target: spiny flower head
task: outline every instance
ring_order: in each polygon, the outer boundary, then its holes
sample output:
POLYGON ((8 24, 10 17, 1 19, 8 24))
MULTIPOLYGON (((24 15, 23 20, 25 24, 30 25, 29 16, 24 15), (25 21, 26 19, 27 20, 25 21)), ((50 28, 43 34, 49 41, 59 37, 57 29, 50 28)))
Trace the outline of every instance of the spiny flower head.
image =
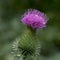
POLYGON ((47 20, 47 18, 45 14, 35 9, 28 9, 28 11, 23 14, 25 15, 23 15, 21 20, 22 22, 23 23, 28 26, 32 27, 34 29, 42 28, 46 26, 47 20))

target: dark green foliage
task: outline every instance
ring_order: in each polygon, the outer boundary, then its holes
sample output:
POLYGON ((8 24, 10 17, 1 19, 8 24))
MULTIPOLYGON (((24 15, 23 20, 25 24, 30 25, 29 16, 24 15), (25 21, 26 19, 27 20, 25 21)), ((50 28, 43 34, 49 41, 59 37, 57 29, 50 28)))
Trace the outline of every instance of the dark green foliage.
MULTIPOLYGON (((36 38, 33 38, 30 34, 27 34, 27 38, 26 39, 27 41, 24 40, 25 36, 25 34, 23 39, 21 36, 25 31, 24 32, 25 27, 22 23, 21 25, 21 16, 24 12, 26 10, 29 8, 34 8, 46 13, 49 19, 47 25, 44 29, 40 29, 38 32, 38 36, 39 34, 38 39, 40 40, 41 46, 40 55, 38 59, 36 60, 60 60, 60 0, 0 0, 0 60, 5 60, 6 55, 9 55, 6 53, 10 52, 9 53, 11 52, 11 47, 10 47, 12 44, 16 39, 16 38, 20 37, 18 38, 22 39, 20 43, 24 42, 25 43, 27 44, 20 44, 19 50, 20 48, 23 54, 26 50, 26 52, 25 55, 34 53, 35 51, 35 46, 32 44, 36 44, 35 45, 37 44, 33 42, 35 41, 32 41, 36 38), (30 35, 30 40, 28 40, 29 36, 30 35), (23 46, 22 48, 20 47, 23 46)), ((8 60, 12 60, 10 57, 8 60)), ((28 60, 29 56, 27 59, 28 60)))

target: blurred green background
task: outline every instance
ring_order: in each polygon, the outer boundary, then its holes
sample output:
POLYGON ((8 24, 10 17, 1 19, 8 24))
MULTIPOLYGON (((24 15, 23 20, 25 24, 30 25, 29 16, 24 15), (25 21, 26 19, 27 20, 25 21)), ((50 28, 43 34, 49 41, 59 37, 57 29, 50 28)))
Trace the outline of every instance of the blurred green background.
MULTIPOLYGON (((21 21, 21 16, 27 9, 31 8, 39 10, 45 13, 46 13, 46 14, 48 17, 49 18, 46 28, 40 29, 37 31, 38 37, 40 41, 42 46, 41 49, 39 58, 36 60, 60 60, 60 0, 0 0, 0 60, 5 60, 5 58, 3 58, 7 55, 7 51, 8 53, 11 49, 11 45, 15 40, 16 38, 20 37, 24 30, 24 26, 21 22, 20 19, 21 21)), ((12 58, 11 60, 13 60, 12 58)))

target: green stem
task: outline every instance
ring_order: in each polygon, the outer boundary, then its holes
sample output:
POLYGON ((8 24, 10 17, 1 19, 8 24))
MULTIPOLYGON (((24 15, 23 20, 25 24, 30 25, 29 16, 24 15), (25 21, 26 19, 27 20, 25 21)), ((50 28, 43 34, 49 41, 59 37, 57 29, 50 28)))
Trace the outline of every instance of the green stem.
POLYGON ((23 55, 23 60, 35 60, 36 55, 35 55, 37 44, 38 40, 36 38, 36 29, 32 29, 31 27, 26 27, 26 29, 22 36, 21 40, 19 42, 19 48, 21 52, 23 55))

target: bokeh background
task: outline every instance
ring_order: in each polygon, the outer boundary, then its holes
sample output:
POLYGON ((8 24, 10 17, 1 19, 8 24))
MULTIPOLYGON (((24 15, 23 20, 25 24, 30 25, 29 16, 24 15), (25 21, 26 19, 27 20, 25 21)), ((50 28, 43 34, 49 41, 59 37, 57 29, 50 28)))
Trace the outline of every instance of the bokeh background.
MULTIPOLYGON (((5 60, 6 55, 8 55, 7 51, 8 52, 11 51, 11 44, 17 39, 15 38, 21 37, 21 36, 23 32, 25 27, 21 22, 20 19, 21 21, 21 16, 26 10, 30 8, 39 10, 45 13, 46 13, 46 14, 48 17, 49 18, 46 28, 40 29, 37 31, 38 37, 40 41, 42 46, 41 45, 40 55, 38 59, 36 60, 60 60, 60 0, 0 0, 0 60, 5 60)), ((12 59, 10 58, 10 60, 14 60, 12 59)))

